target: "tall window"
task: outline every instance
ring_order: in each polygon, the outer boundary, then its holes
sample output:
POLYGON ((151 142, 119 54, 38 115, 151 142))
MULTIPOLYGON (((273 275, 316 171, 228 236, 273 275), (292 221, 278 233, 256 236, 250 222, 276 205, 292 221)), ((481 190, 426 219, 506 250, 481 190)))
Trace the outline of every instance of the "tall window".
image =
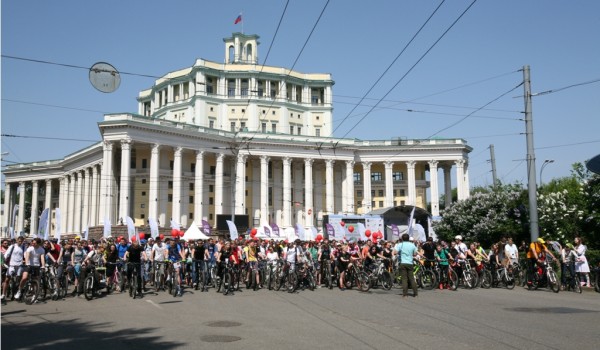
POLYGON ((319 137, 321 136, 320 133, 320 128, 316 128, 315 131, 315 136, 319 137))
POLYGON ((380 172, 373 172, 371 175, 371 180, 374 181, 382 181, 383 179, 382 173, 380 172))
POLYGON ((355 173, 353 174, 354 180, 354 182, 361 182, 361 173, 355 173))
POLYGON ((276 123, 272 123, 271 126, 271 131, 272 133, 276 133, 277 131, 277 125, 276 123))
POLYGON ((267 125, 266 123, 262 123, 261 127, 262 133, 266 133, 267 131, 267 125))
POLYGON ((392 177, 394 182, 395 181, 399 181, 403 180, 403 172, 393 172, 392 177))

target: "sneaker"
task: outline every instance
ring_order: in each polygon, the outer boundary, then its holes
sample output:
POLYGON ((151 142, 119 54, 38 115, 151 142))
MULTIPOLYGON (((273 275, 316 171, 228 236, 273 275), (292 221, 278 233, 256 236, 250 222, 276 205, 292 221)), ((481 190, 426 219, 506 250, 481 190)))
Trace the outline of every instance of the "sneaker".
POLYGON ((193 283, 193 288, 196 288, 197 284, 198 283, 193 283))
POLYGON ((21 291, 18 291, 15 295, 15 299, 18 299, 16 300, 20 299, 21 295, 21 291))
POLYGON ((1 300, 4 300, 5 299, 5 295, 3 294, 1 294, 0 297, 1 300))

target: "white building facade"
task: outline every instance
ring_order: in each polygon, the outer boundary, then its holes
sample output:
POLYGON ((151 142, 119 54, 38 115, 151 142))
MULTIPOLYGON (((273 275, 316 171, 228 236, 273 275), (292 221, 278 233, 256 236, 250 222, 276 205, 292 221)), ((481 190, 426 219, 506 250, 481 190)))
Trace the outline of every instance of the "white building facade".
POLYGON ((171 220, 185 227, 202 219, 216 227, 218 215, 248 215, 250 227, 275 223, 284 228, 298 223, 306 227, 319 226, 323 215, 336 213, 362 214, 378 208, 412 204, 426 209, 430 202, 432 215, 439 215, 439 196, 444 192, 446 204, 451 202, 451 178, 455 178, 459 200, 469 197, 468 154, 472 149, 461 139, 403 140, 364 140, 335 138, 331 136, 333 115, 332 90, 334 83, 330 74, 306 74, 277 67, 258 65, 258 36, 235 33, 225 40, 225 63, 220 63, 199 59, 191 67, 167 74, 138 95, 138 114, 108 114, 99 125, 102 141, 59 160, 12 165, 5 168, 5 213, 13 213, 14 207, 25 208, 25 188, 31 188, 31 217, 25 218, 20 209, 16 215, 5 214, 2 223, 5 232, 10 228, 22 232, 27 219, 30 223, 30 232, 36 232, 39 215, 44 208, 51 208, 52 233, 80 233, 87 227, 102 225, 108 219, 114 226, 131 216, 138 225, 145 225, 150 217, 156 219, 161 226, 168 227, 171 220), (60 208, 60 222, 55 221, 56 208, 60 208))

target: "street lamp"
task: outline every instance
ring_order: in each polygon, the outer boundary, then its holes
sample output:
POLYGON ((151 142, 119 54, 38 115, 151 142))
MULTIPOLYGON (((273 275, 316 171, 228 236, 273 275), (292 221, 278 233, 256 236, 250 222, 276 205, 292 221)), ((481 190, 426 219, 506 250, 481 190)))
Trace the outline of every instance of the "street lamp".
POLYGON ((544 161, 541 167, 540 174, 540 187, 542 184, 542 176, 544 168, 549 164, 554 163, 554 160, 548 160, 548 159, 544 161))

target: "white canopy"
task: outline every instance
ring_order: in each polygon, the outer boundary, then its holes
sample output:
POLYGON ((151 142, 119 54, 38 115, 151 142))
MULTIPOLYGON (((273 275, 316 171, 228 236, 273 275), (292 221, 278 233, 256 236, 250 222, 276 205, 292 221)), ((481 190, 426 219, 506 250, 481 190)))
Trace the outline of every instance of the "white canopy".
POLYGON ((210 238, 203 233, 202 233, 198 226, 195 222, 192 222, 192 223, 185 233, 182 239, 187 240, 198 240, 202 239, 203 240, 208 239, 210 238))

